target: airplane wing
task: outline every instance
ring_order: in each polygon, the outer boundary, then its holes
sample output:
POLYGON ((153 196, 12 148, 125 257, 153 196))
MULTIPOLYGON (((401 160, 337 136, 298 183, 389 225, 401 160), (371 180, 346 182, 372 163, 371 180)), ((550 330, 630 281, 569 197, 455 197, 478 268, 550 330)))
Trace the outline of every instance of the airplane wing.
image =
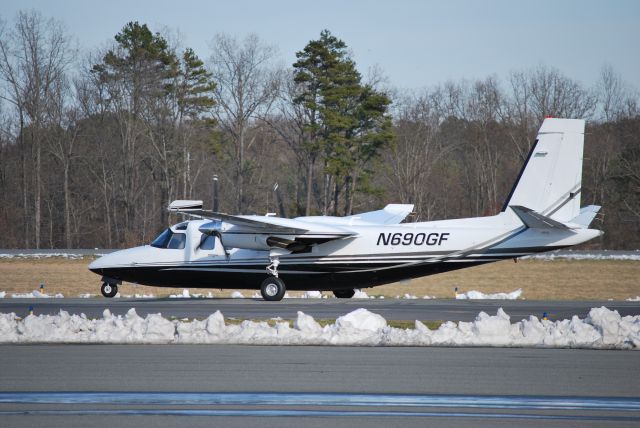
POLYGON ((202 201, 185 201, 180 200, 172 202, 169 206, 169 211, 213 220, 219 220, 241 228, 246 231, 261 234, 288 235, 294 235, 302 240, 309 242, 316 238, 325 242, 332 239, 336 239, 356 235, 353 231, 332 225, 308 223, 286 218, 250 215, 231 215, 202 209, 202 201))

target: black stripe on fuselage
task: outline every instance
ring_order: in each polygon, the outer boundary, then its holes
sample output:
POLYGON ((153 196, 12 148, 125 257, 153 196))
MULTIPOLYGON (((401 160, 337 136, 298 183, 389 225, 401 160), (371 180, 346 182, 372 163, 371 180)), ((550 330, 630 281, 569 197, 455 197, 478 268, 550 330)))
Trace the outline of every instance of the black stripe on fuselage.
MULTIPOLYGON (((518 253, 505 255, 498 253, 434 261, 427 259, 415 259, 357 263, 344 260, 338 263, 325 264, 312 262, 294 263, 281 262, 279 271, 289 290, 326 290, 346 288, 363 288, 440 273, 530 254, 519 249, 509 249, 518 253)), ((184 264, 145 266, 125 266, 109 268, 93 269, 95 273, 116 279, 147 285, 165 287, 215 288, 242 288, 257 289, 267 275, 265 268, 266 264, 254 261, 253 263, 235 264, 233 262, 201 264, 197 266, 184 264)), ((545 247, 546 251, 556 249, 545 247)))
MULTIPOLYGON (((286 267, 281 265, 281 272, 280 277, 285 283, 288 290, 325 290, 366 288, 404 280, 426 276, 478 265, 490 262, 477 260, 442 263, 419 263, 388 269, 359 271, 351 271, 347 273, 333 272, 327 272, 315 274, 286 272, 286 267)), ((246 272, 212 271, 200 269, 193 269, 169 270, 165 268, 153 267, 126 267, 95 269, 94 272, 108 277, 150 286, 167 287, 246 289, 259 289, 261 282, 268 276, 263 264, 254 272, 246 272)))

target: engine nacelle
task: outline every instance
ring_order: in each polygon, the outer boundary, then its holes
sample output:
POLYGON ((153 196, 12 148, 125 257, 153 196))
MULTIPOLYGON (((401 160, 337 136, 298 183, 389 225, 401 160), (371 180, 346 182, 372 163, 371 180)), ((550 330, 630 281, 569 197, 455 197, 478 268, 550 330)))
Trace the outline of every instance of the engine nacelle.
POLYGON ((263 234, 259 232, 252 233, 252 232, 218 220, 214 220, 199 227, 198 230, 205 235, 215 235, 219 237, 225 248, 236 248, 258 250, 270 250, 274 248, 284 249, 293 252, 303 251, 308 245, 293 240, 278 236, 263 234))
POLYGON ((267 242, 269 235, 250 234, 244 233, 240 234, 234 233, 226 233, 222 232, 220 235, 223 245, 227 248, 235 248, 259 250, 270 250, 271 246, 267 242))
POLYGON ((224 231, 225 229, 223 222, 218 220, 215 220, 208 223, 201 225, 198 229, 202 234, 207 235, 211 235, 218 234, 224 231))

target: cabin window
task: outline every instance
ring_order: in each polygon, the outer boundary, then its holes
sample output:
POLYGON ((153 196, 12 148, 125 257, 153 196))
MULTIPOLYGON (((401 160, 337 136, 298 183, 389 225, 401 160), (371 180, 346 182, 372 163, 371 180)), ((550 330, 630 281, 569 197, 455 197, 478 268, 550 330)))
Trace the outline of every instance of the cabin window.
POLYGON ((182 233, 174 233, 168 243, 167 248, 170 249, 184 249, 186 240, 186 234, 182 233))
POLYGON ((215 245, 216 237, 215 235, 203 235, 201 239, 200 248, 202 250, 213 250, 215 249, 215 245))

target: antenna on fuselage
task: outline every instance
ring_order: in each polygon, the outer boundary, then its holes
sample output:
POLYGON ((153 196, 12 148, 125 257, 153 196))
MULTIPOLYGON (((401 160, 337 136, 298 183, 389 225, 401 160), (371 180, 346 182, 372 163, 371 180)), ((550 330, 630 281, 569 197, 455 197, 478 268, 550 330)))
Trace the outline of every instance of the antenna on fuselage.
POLYGON ((278 183, 276 182, 273 187, 273 190, 275 194, 278 206, 278 209, 280 217, 285 218, 287 217, 287 214, 279 187, 278 183))
POLYGON ((212 207, 212 211, 214 212, 218 212, 219 205, 218 204, 218 184, 219 180, 217 175, 213 175, 213 188, 212 207))

